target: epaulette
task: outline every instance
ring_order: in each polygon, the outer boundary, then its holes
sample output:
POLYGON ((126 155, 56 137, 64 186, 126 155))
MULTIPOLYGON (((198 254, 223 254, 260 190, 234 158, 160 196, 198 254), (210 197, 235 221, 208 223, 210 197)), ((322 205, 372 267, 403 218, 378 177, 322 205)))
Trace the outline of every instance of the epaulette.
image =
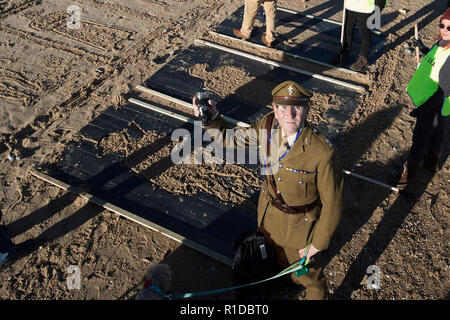
POLYGON ((321 132, 319 130, 317 127, 309 123, 310 128, 311 127, 313 134, 317 137, 322 141, 326 143, 329 147, 330 148, 334 148, 334 147, 331 141, 321 132))

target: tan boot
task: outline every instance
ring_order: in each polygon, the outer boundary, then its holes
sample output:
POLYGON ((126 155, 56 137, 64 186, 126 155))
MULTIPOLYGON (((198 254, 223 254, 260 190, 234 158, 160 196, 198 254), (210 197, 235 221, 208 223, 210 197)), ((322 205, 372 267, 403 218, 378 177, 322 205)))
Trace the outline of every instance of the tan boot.
POLYGON ((248 40, 250 38, 246 36, 241 32, 241 30, 239 29, 233 29, 233 32, 235 36, 239 38, 244 40, 248 40))
POLYGON ((265 33, 264 33, 261 38, 262 42, 268 47, 271 48, 272 46, 272 42, 267 41, 266 36, 265 38, 265 33))
POLYGON ((364 56, 359 55, 357 61, 353 64, 350 67, 351 70, 359 72, 363 71, 366 66, 367 66, 368 62, 367 58, 363 57, 364 56))
POLYGON ((433 173, 434 173, 440 170, 439 163, 441 152, 440 150, 429 150, 425 158, 424 162, 427 169, 433 173))
POLYGON ((397 185, 404 185, 412 181, 415 177, 419 168, 420 168, 420 164, 414 164, 406 162, 403 166, 403 170, 397 183, 397 185))

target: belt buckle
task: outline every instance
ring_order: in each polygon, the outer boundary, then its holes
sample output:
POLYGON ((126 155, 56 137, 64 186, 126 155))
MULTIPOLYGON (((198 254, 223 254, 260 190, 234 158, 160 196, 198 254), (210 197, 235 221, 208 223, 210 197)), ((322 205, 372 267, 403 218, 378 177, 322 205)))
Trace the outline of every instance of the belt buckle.
POLYGON ((281 205, 281 206, 284 210, 284 212, 289 214, 293 214, 297 213, 296 210, 290 207, 284 203, 284 204, 281 205))

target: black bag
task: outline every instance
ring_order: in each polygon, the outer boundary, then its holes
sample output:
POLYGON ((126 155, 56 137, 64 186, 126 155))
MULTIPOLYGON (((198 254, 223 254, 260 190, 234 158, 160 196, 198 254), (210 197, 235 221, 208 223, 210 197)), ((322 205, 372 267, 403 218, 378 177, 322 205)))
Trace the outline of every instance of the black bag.
POLYGON ((233 281, 234 285, 239 285, 259 281, 275 275, 277 271, 276 260, 276 253, 273 247, 269 243, 263 233, 256 231, 249 231, 244 233, 236 240, 234 245, 235 251, 232 268, 233 272, 233 281))

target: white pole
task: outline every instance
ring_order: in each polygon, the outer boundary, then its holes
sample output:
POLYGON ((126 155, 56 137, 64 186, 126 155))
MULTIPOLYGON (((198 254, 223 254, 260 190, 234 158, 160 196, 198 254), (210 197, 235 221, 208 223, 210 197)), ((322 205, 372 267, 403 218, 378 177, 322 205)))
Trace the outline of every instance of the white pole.
MULTIPOLYGON (((163 109, 141 101, 131 98, 130 97, 129 102, 139 105, 143 107, 169 116, 178 119, 182 121, 187 122, 194 124, 194 120, 179 114, 169 111, 163 109)), ((407 196, 411 196, 411 195, 404 193, 397 188, 389 185, 358 174, 352 172, 344 169, 341 171, 348 175, 350 175, 355 177, 381 186, 389 189, 398 193, 403 194, 407 196)), ((246 126, 250 126, 249 124, 241 123, 246 126)))
MULTIPOLYGON (((139 85, 135 88, 139 91, 151 94, 169 101, 172 102, 176 103, 190 109, 194 109, 193 108, 192 102, 190 103, 176 98, 157 91, 141 85, 139 85)), ((224 120, 230 123, 232 123, 242 127, 249 127, 250 125, 244 122, 239 121, 229 117, 223 115, 224 120)))
POLYGON ((187 238, 152 222, 104 200, 87 192, 84 192, 77 188, 75 188, 59 180, 40 172, 30 170, 29 173, 37 178, 56 186, 71 193, 81 197, 106 209, 157 232, 162 234, 178 242, 188 246, 222 262, 227 265, 231 265, 232 263, 231 259, 206 247, 187 238))
MULTIPOLYGON (((419 66, 420 62, 420 60, 419 47, 417 46, 415 47, 416 53, 416 58, 417 66, 419 66)), ((418 40, 419 40, 418 33, 418 26, 417 22, 414 26, 415 34, 415 39, 418 40)))
MULTIPOLYGON (((321 16, 316 16, 297 11, 290 9, 278 7, 277 10, 279 11, 283 11, 288 13, 300 15, 304 16, 308 18, 320 20, 325 22, 337 25, 341 25, 341 22, 334 20, 329 19, 320 17, 321 16)), ((385 33, 379 30, 369 30, 373 33, 378 35, 385 36, 385 33)))
POLYGON ((270 65, 282 68, 298 73, 318 79, 324 81, 342 86, 348 88, 359 91, 366 91, 362 86, 355 85, 345 82, 327 77, 307 71, 283 64, 267 59, 240 51, 233 49, 221 46, 204 40, 196 39, 195 42, 215 48, 221 50, 241 56, 257 61, 270 65))
POLYGON ((373 183, 384 187, 396 192, 397 192, 401 191, 399 189, 392 186, 386 184, 382 182, 377 181, 355 173, 349 171, 344 169, 345 170, 342 170, 345 174, 350 175, 373 183))
MULTIPOLYGON (((360 73, 350 70, 350 69, 343 68, 326 63, 316 60, 312 59, 302 56, 280 50, 279 51, 283 52, 284 55, 296 58, 303 60, 323 66, 328 68, 335 69, 340 71, 350 73, 356 75, 360 73)), ((230 40, 237 41, 253 46, 253 47, 266 48, 266 47, 267 46, 254 43, 248 41, 218 33, 213 31, 209 31, 210 34, 228 39, 230 40)))
POLYGON ((135 104, 147 109, 163 114, 182 121, 184 122, 188 122, 195 125, 195 120, 193 120, 193 119, 174 112, 164 109, 161 108, 147 103, 133 98, 130 98, 128 101, 131 103, 135 104))
MULTIPOLYGON (((346 0, 344 0, 343 14, 342 21, 341 31, 340 46, 340 59, 342 59, 344 44, 345 25, 346 19, 346 0)), ((342 61, 341 62, 342 64, 342 61)))

